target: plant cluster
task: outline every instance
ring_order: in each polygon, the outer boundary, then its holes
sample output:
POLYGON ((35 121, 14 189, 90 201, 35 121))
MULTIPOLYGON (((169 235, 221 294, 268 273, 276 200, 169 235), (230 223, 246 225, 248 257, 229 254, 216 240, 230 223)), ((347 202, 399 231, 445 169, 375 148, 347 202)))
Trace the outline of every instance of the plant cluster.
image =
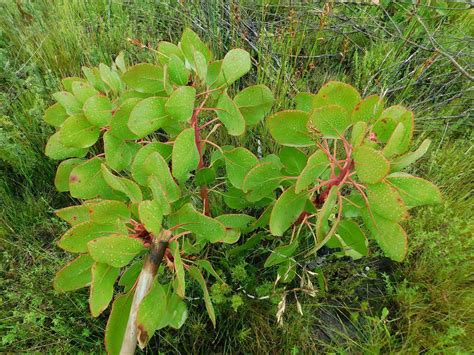
MULTIPOLYGON (((57 102, 45 112, 45 121, 58 129, 47 142, 46 155, 61 162, 58 167, 55 182, 57 189, 81 200, 82 204, 58 210, 56 214, 72 226, 57 242, 61 248, 79 256, 57 273, 53 284, 59 292, 90 286, 89 306, 93 316, 99 316, 114 299, 105 334, 106 348, 109 353, 133 353, 137 342, 143 348, 155 331, 168 326, 179 329, 187 319, 186 286, 190 278, 200 285, 209 317, 215 326, 215 313, 203 274, 211 275, 219 284, 224 282, 207 258, 217 244, 237 244, 243 234, 250 236, 240 248, 244 251, 270 233, 275 236, 291 235, 290 241, 283 241, 266 259, 264 267, 278 266, 278 279, 289 283, 296 274, 296 256, 302 237, 314 244, 308 255, 323 247, 338 248, 340 254, 358 258, 368 254, 367 230, 389 258, 402 261, 407 251, 407 236, 399 223, 408 218, 408 208, 440 201, 439 191, 430 182, 399 172, 421 157, 428 149, 429 141, 424 142, 416 151, 409 152, 414 126, 413 113, 401 106, 383 107, 383 99, 375 95, 362 99, 355 89, 345 83, 329 82, 317 94, 301 93, 296 96, 296 109, 278 112, 267 119, 266 124, 274 140, 283 146, 279 153, 262 157, 241 146, 219 146, 214 139, 217 132, 225 131, 229 136, 240 136, 250 127, 260 124, 271 111, 274 101, 272 91, 264 85, 249 86, 231 97, 228 88, 251 69, 251 57, 244 49, 233 49, 218 61, 195 33, 186 28, 179 44, 160 42, 156 50, 157 62, 126 66, 123 54, 118 55, 111 67, 101 63, 98 68, 83 68, 85 78, 74 77, 63 79, 64 90, 53 95, 57 102), (117 282, 124 290, 114 298, 114 287, 117 282)), ((238 308, 242 302, 235 296, 233 307, 238 308)))

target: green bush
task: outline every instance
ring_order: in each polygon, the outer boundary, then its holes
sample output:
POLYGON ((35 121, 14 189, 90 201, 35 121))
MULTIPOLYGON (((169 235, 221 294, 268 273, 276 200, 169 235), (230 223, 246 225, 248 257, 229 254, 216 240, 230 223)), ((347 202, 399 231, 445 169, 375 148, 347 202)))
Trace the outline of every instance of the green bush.
MULTIPOLYGON (((206 308, 212 323, 216 324, 215 312, 203 273, 211 275, 220 284, 226 282, 208 260, 224 261, 216 245, 237 243, 242 235, 249 236, 244 243, 230 250, 228 254, 247 254, 265 238, 290 236, 289 243, 285 241, 271 252, 262 266, 277 266, 277 281, 287 283, 294 279, 302 244, 313 244, 307 254, 315 253, 324 246, 339 249, 338 254, 357 259, 369 253, 366 229, 388 257, 401 262, 407 253, 407 236, 400 223, 407 219, 409 208, 440 202, 441 196, 437 188, 428 181, 400 172, 421 157, 428 150, 429 140, 410 153, 414 127, 413 113, 402 106, 384 107, 383 99, 373 95, 363 99, 353 87, 340 82, 328 82, 317 94, 301 93, 296 96, 296 110, 281 111, 268 118, 266 124, 275 141, 284 146, 278 155, 256 155, 242 146, 220 146, 210 138, 222 128, 231 136, 241 136, 247 129, 259 124, 272 110, 273 93, 264 84, 247 87, 231 98, 227 89, 251 69, 251 56, 242 49, 231 49, 222 60, 215 60, 212 53, 193 31, 185 29, 178 46, 168 42, 159 42, 156 63, 143 63, 128 67, 121 53, 111 67, 101 64, 96 68, 83 67, 85 78, 73 77, 62 80, 64 90, 53 95, 57 102, 45 111, 45 121, 58 129, 46 144, 46 156, 60 161, 55 178, 56 189, 84 202, 80 205, 57 210, 57 215, 72 226, 57 243, 63 250, 80 255, 56 274, 54 285, 57 291, 70 291, 90 285, 89 308, 94 317, 100 316, 114 298, 114 285, 118 281, 124 292, 115 297, 105 332, 105 344, 109 353, 133 353, 137 341, 143 349, 156 330, 169 326, 178 330, 187 319, 186 288, 190 278, 202 288, 206 308)), ((260 262, 247 266, 234 258, 229 265, 234 282, 246 282, 249 271, 258 273, 260 262)), ((244 305, 241 295, 213 287, 212 297, 219 303, 229 302, 235 313, 244 305)), ((276 318, 281 318, 285 303, 283 298, 276 318)))

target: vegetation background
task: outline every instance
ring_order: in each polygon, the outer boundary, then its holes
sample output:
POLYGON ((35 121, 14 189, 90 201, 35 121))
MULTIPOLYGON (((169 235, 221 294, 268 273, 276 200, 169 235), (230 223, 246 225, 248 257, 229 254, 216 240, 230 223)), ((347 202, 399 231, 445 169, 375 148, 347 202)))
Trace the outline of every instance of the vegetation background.
MULTIPOLYGON (((313 353, 317 351, 341 353, 472 353, 474 328, 473 213, 474 164, 472 159, 474 14, 471 3, 431 0, 346 3, 330 3, 314 1, 253 1, 55 0, 20 1, 2 0, 0 4, 0 290, 0 352, 103 352, 102 333, 106 317, 92 318, 87 311, 87 291, 57 295, 52 288, 52 276, 68 257, 56 247, 55 240, 67 227, 52 214, 55 209, 74 203, 69 197, 54 190, 53 181, 56 163, 44 156, 43 149, 52 129, 42 122, 43 111, 52 103, 51 94, 59 89, 61 77, 80 75, 81 66, 108 63, 122 50, 130 62, 154 61, 154 52, 132 45, 128 39, 137 39, 153 48, 161 39, 177 42, 184 27, 189 26, 201 36, 218 56, 233 47, 243 47, 251 53, 255 64, 245 84, 265 83, 276 93, 276 110, 291 106, 291 98, 299 91, 317 91, 322 84, 331 79, 349 82, 365 95, 376 93, 385 95, 389 104, 400 103, 415 111, 417 139, 432 138, 433 144, 415 173, 439 184, 446 200, 442 206, 419 209, 408 223, 410 239, 409 259, 401 264, 392 263, 377 253, 358 262, 329 255, 320 255, 310 264, 324 269, 329 288, 313 297, 288 298, 282 327, 276 324, 277 300, 252 299, 242 291, 212 290, 218 313, 218 328, 214 332, 200 303, 192 303, 190 319, 179 332, 171 330, 160 331, 150 343, 145 352, 162 352, 279 353, 313 353)), ((271 153, 275 147, 262 124, 240 141, 251 149, 258 134, 266 151, 271 153)), ((252 287, 251 265, 242 260, 233 270, 233 278, 246 287, 252 287)), ((263 293, 273 282, 270 277, 257 291, 263 293)))

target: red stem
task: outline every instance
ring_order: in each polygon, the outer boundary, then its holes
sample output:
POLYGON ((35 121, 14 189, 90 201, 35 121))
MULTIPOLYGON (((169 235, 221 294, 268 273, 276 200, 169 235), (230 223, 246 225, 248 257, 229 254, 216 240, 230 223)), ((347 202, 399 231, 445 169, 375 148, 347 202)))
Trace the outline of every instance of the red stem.
POLYGON ((353 160, 349 160, 344 166, 343 168, 337 176, 329 180, 324 191, 317 197, 317 203, 320 204, 324 203, 324 202, 328 196, 330 191, 333 186, 336 186, 346 179, 347 176, 350 172, 353 167, 353 160))
MULTIPOLYGON (((201 134, 200 129, 198 122, 198 116, 200 112, 203 108, 210 94, 206 94, 206 95, 200 106, 194 110, 191 120, 191 124, 194 130, 195 136, 195 144, 198 150, 199 158, 198 169, 201 169, 205 167, 203 156, 203 150, 201 134)), ((208 198, 208 191, 207 186, 203 185, 200 189, 200 195, 203 202, 204 208, 204 213, 206 216, 210 216, 210 210, 208 198)))

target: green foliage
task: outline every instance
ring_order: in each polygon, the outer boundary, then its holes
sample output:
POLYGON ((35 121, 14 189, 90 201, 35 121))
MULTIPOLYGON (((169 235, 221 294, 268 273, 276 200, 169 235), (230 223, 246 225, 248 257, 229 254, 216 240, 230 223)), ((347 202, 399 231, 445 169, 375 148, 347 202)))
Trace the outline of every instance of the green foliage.
MULTIPOLYGON (((193 31, 186 29, 183 33, 180 48, 164 41, 157 47, 162 49, 160 63, 145 63, 127 67, 122 54, 111 67, 101 63, 98 68, 83 68, 86 78, 69 78, 63 82, 67 90, 53 95, 58 102, 45 112, 45 121, 58 129, 47 144, 46 154, 53 159, 67 159, 59 165, 55 183, 59 191, 69 191, 72 197, 84 199, 82 205, 59 210, 56 214, 72 225, 57 244, 65 250, 82 254, 59 272, 55 280, 55 288, 62 292, 90 286, 90 309, 93 316, 101 314, 113 299, 114 285, 119 277, 125 293, 116 297, 106 330, 106 345, 109 352, 116 353, 124 336, 125 315, 116 313, 130 308, 129 294, 134 294, 133 281, 140 278, 136 261, 127 271, 120 271, 136 259, 144 258, 150 248, 161 243, 162 233, 174 233, 164 258, 172 272, 160 272, 160 277, 172 278, 167 285, 156 279, 140 304, 137 317, 138 343, 143 348, 156 330, 169 326, 179 329, 187 318, 187 307, 184 301, 187 274, 196 281, 203 290, 205 305, 214 327, 217 319, 201 269, 223 282, 219 276, 201 252, 207 243, 236 243, 242 234, 253 229, 254 217, 241 214, 221 214, 212 218, 209 201, 210 185, 216 185, 216 170, 205 164, 204 147, 216 147, 224 160, 229 180, 240 189, 248 172, 259 161, 251 152, 241 147, 224 150, 208 139, 220 125, 210 126, 212 119, 204 112, 209 111, 222 122, 229 135, 243 135, 247 124, 256 125, 270 110, 274 101, 271 91, 263 85, 254 86, 238 94, 235 101, 228 95, 228 87, 251 69, 250 55, 242 49, 230 50, 218 68, 211 65, 212 54, 193 31), (191 176, 195 176, 195 182, 200 188, 200 195, 196 201, 194 185, 187 182, 191 176), (215 79, 209 84, 208 69, 215 79), (193 260, 194 265, 189 265, 190 256, 193 260), (249 100, 254 94, 258 100, 249 100), (190 66, 194 73, 187 73, 190 66), (173 240, 181 237, 183 242, 173 240)), ((248 190, 259 190, 265 181, 246 181, 248 190)), ((280 174, 275 183, 257 201, 278 186, 280 174)), ((241 307, 236 300, 233 308, 241 307)))
MULTIPOLYGON (((452 140, 465 136, 470 124, 469 82, 448 59, 434 51, 417 50, 419 44, 431 49, 429 37, 412 14, 416 13, 427 25, 437 42, 461 64, 467 63, 469 53, 463 40, 470 28, 463 5, 436 1, 415 5, 381 1, 382 6, 361 6, 334 3, 321 12, 323 5, 273 6, 260 7, 257 3, 227 7, 216 3, 196 4, 184 2, 171 7, 164 2, 146 1, 131 7, 116 2, 84 1, 51 5, 42 2, 4 3, 1 19, 0 60, 5 69, 3 73, 0 143, 2 178, 2 227, 6 240, 2 258, 4 275, 2 308, 4 323, 2 339, 3 352, 22 352, 103 352, 101 337, 103 318, 84 317, 87 290, 65 295, 54 293, 46 280, 52 280, 51 270, 66 262, 66 256, 50 241, 62 231, 64 224, 51 216, 51 210, 71 203, 69 198, 52 190, 54 162, 41 155, 45 138, 52 130, 41 121, 41 114, 51 102, 50 93, 58 90, 60 77, 69 76, 65 90, 75 94, 73 86, 79 86, 80 65, 96 65, 101 61, 108 63, 121 49, 127 53, 127 63, 157 58, 162 63, 162 56, 154 52, 161 37, 174 42, 181 33, 169 29, 191 24, 202 33, 218 57, 223 57, 225 48, 236 46, 247 48, 259 63, 241 85, 266 82, 272 89, 281 108, 296 91, 320 86, 327 78, 350 81, 366 95, 376 93, 387 101, 408 103, 416 112, 416 134, 433 140, 431 152, 442 158, 430 165, 426 158, 420 161, 422 169, 408 167, 410 174, 428 177, 442 187, 443 195, 454 190, 456 205, 413 212, 407 224, 410 237, 410 262, 400 265, 409 282, 405 287, 396 273, 392 286, 399 289, 400 298, 389 303, 390 317, 352 332, 354 324, 347 324, 345 316, 355 308, 342 309, 340 324, 323 317, 334 309, 334 295, 350 294, 356 289, 345 277, 366 280, 362 263, 325 257, 325 249, 317 257, 324 260, 325 276, 334 287, 316 301, 298 296, 305 316, 300 316, 290 296, 283 327, 276 327, 272 321, 276 310, 265 300, 254 300, 242 294, 245 304, 237 313, 226 313, 224 307, 215 307, 220 336, 210 331, 203 308, 193 306, 188 320, 180 332, 162 330, 146 351, 217 352, 324 352, 359 352, 384 351, 421 352, 425 351, 460 352, 473 348, 466 342, 468 303, 461 307, 457 296, 468 295, 466 281, 459 270, 466 270, 465 254, 459 243, 468 241, 469 209, 457 202, 466 201, 469 173, 467 143, 460 140, 453 152, 452 140), (143 49, 125 40, 126 36, 138 36, 151 50, 143 49), (392 328, 395 347, 388 343, 382 324, 392 328), (339 270, 327 275, 327 269, 339 270)), ((258 126, 238 141, 253 152, 278 153, 286 170, 289 165, 262 126, 258 126)), ((248 261, 254 264, 282 239, 260 239, 248 261)), ((268 287, 254 294, 266 297, 273 288, 274 269, 263 272, 257 282, 268 287)), ((171 80, 175 62, 184 67, 181 85, 186 85, 190 72, 178 53, 172 55, 169 73, 171 80)), ((373 304, 388 298, 382 287, 372 299, 369 286, 367 293, 371 304, 361 315, 372 312, 373 304)), ((224 135, 215 135, 217 144, 237 144, 224 135)), ((250 268, 245 286, 253 282, 255 272, 250 268)), ((380 254, 372 252, 368 263, 378 262, 380 254)), ((212 193, 211 205, 217 206, 220 195, 212 193)), ((111 91, 100 79, 99 91, 111 91)), ((245 236, 234 246, 240 246, 252 236, 245 236)), ((110 125, 112 132, 118 116, 117 111, 110 125)), ((272 295, 272 304, 276 305, 281 299, 272 295)), ((121 73, 120 58, 114 60, 121 73)), ((376 309, 371 316, 378 318, 380 312, 376 309)), ((246 208, 245 213, 257 215, 254 211, 246 208)), ((211 260, 218 270, 218 258, 211 260)), ((231 87, 229 94, 238 103, 231 87)))
MULTIPOLYGON (((315 225, 316 243, 310 252, 315 252, 328 243, 330 247, 342 249, 345 254, 357 258, 367 254, 367 241, 363 230, 367 230, 387 256, 396 261, 402 261, 407 253, 407 235, 399 223, 408 218, 408 207, 441 202, 441 195, 434 185, 422 179, 411 177, 391 170, 391 160, 395 161, 396 170, 404 165, 396 164, 397 160, 408 164, 414 162, 417 157, 411 158, 413 153, 406 154, 412 139, 413 131, 413 113, 400 105, 392 106, 383 110, 380 99, 376 95, 362 99, 357 91, 348 84, 333 81, 324 85, 316 95, 306 94, 297 98, 297 104, 306 111, 282 111, 271 116, 267 122, 269 131, 279 144, 296 147, 317 146, 308 150, 310 155, 304 168, 296 171, 297 177, 279 186, 284 190, 273 206, 269 221, 269 228, 272 235, 281 236, 289 229, 293 238, 304 238, 306 229, 310 234, 315 225), (349 205, 353 212, 346 216, 343 212, 343 207, 349 205), (349 195, 357 199, 357 203, 348 199, 349 195)), ((272 163, 263 170, 248 174, 248 179, 256 182, 259 174, 265 180, 272 163)), ((273 265, 272 255, 266 264, 273 265)), ((288 257, 297 251, 291 248, 288 257)), ((273 192, 267 192, 269 198, 273 197, 273 192)), ((278 163, 273 163, 274 169, 278 169, 278 163)))

